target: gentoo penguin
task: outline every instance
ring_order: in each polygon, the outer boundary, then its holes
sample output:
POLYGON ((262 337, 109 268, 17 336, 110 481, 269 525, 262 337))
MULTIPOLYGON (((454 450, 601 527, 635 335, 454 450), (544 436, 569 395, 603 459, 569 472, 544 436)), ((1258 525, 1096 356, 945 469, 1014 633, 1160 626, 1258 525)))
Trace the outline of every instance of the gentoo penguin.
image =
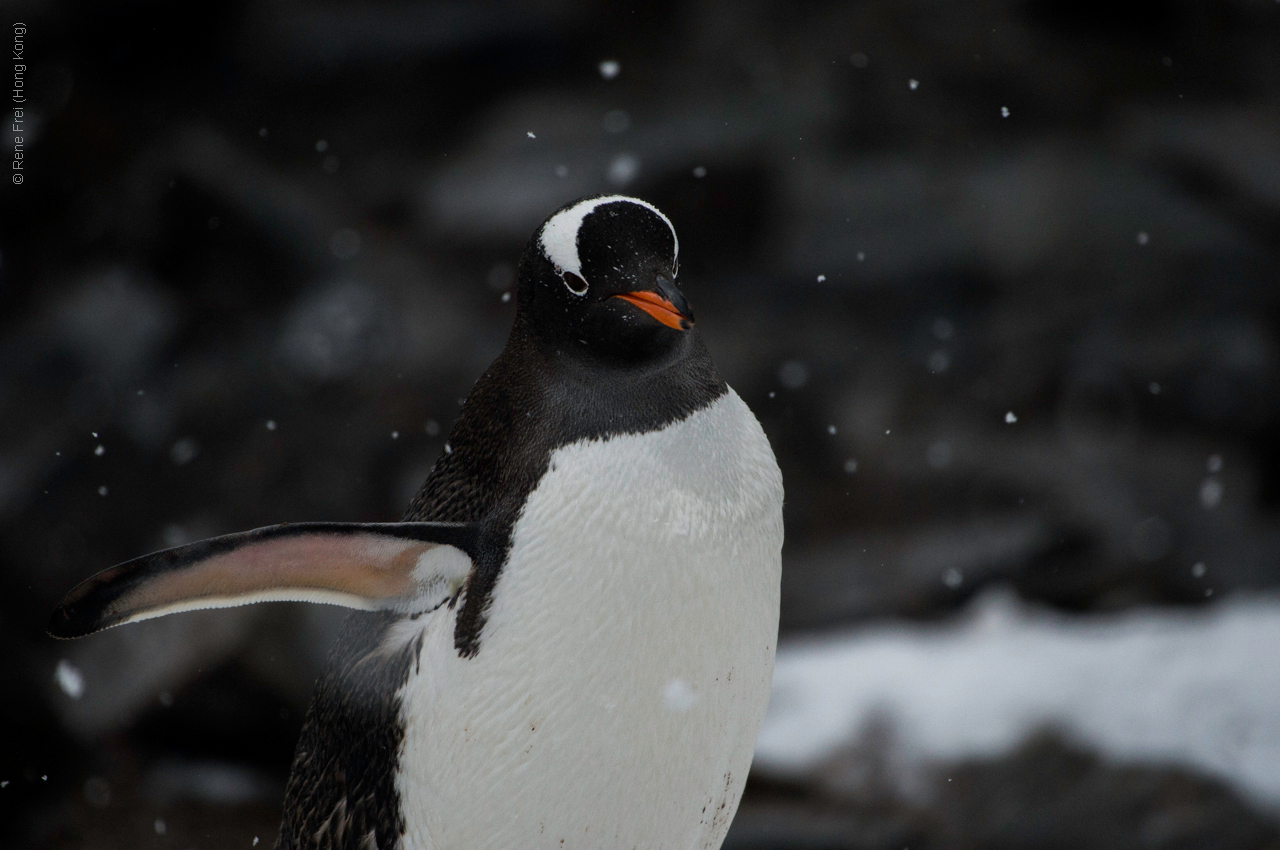
POLYGON ((606 196, 577 201, 555 212, 536 230, 521 259, 514 327, 504 350, 475 385, 439 459, 399 524, 306 523, 277 525, 158 552, 103 571, 71 590, 54 614, 49 633, 66 638, 169 613, 271 600, 306 600, 363 609, 347 619, 308 711, 288 783, 278 847, 427 850, 717 849, 737 808, 769 694, 778 623, 783 489, 774 455, 757 419, 713 367, 678 283, 678 242, 672 223, 652 205, 632 197, 606 196))

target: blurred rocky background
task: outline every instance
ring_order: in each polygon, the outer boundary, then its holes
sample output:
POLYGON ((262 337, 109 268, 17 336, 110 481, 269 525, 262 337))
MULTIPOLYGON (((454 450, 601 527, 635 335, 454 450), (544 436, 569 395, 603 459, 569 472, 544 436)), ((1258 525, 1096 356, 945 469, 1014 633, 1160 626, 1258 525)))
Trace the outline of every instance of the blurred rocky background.
MULTIPOLYGON (((1280 7, 1272 0, 686 3, 466 2, 13 3, 5 18, 27 23, 26 182, 0 192, 0 846, 23 848, 246 847, 274 840, 284 780, 309 692, 341 613, 282 604, 164 618, 63 645, 42 632, 59 595, 94 571, 161 546, 288 520, 395 520, 441 450, 462 397, 502 345, 514 311, 509 294, 522 244, 545 215, 576 196, 619 190, 657 203, 679 228, 683 284, 721 371, 762 418, 787 487, 783 628, 776 724, 814 687, 796 685, 806 648, 841 641, 855 654, 901 638, 909 663, 879 658, 884 700, 849 718, 846 739, 789 760, 782 733, 751 782, 727 848, 875 848, 1280 847, 1280 784, 1225 757, 1174 757, 1143 740, 1146 716, 1089 734, 1097 692, 1173 694, 1166 730, 1210 712, 1242 762, 1280 747, 1280 704, 1242 693, 1258 682, 1276 695, 1280 520, 1280 7), (973 655, 955 650, 987 627, 1021 653, 1001 683, 1039 674, 1062 702, 1023 711, 1004 745, 902 747, 913 692, 943 712, 1006 658, 943 690, 908 687, 908 675, 936 684, 973 655), (1088 679, 1132 633, 1155 643, 1118 658, 1113 680, 1088 679), (1230 632, 1235 604, 1253 626, 1230 632)), ((835 684, 856 687, 867 656, 856 655, 835 684)))

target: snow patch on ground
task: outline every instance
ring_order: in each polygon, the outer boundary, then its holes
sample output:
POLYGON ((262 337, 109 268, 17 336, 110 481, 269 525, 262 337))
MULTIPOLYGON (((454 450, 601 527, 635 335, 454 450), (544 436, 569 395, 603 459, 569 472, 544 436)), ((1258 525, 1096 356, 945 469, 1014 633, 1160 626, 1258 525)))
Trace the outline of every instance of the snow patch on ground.
POLYGON ((1006 754, 1033 732, 1049 727, 1114 759, 1178 764, 1225 780, 1261 805, 1280 807, 1280 599, 1238 597, 1198 611, 1134 610, 1113 615, 1069 616, 1027 606, 1005 591, 979 597, 958 619, 943 625, 899 624, 871 626, 838 636, 783 643, 778 652, 771 702, 758 745, 754 768, 766 774, 793 776, 810 773, 876 723, 891 720, 898 757, 919 765, 1006 754))

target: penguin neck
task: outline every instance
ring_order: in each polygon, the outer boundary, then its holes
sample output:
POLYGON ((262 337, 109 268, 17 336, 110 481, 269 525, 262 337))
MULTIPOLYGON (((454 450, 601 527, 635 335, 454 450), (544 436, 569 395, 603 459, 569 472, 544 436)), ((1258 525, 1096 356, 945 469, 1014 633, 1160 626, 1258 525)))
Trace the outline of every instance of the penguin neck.
POLYGON ((635 363, 622 363, 594 358, 578 346, 542 339, 530 325, 518 316, 507 345, 495 364, 508 384, 535 387, 547 406, 545 410, 564 442, 657 430, 711 404, 729 389, 716 369, 696 329, 684 331, 677 345, 661 356, 635 363))

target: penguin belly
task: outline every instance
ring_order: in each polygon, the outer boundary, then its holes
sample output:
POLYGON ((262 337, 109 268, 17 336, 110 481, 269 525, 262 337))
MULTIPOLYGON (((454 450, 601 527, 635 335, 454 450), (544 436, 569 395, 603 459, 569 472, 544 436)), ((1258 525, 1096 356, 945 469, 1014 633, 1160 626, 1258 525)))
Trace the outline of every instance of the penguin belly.
POLYGON ((393 640, 422 640, 418 661, 399 693, 405 734, 396 783, 406 830, 402 846, 408 850, 577 850, 716 849, 721 843, 738 805, 769 696, 779 613, 782 481, 767 438, 745 403, 731 390, 710 405, 659 431, 578 442, 557 449, 514 526, 508 560, 495 585, 477 656, 462 659, 454 648, 454 607, 398 624, 393 640))

